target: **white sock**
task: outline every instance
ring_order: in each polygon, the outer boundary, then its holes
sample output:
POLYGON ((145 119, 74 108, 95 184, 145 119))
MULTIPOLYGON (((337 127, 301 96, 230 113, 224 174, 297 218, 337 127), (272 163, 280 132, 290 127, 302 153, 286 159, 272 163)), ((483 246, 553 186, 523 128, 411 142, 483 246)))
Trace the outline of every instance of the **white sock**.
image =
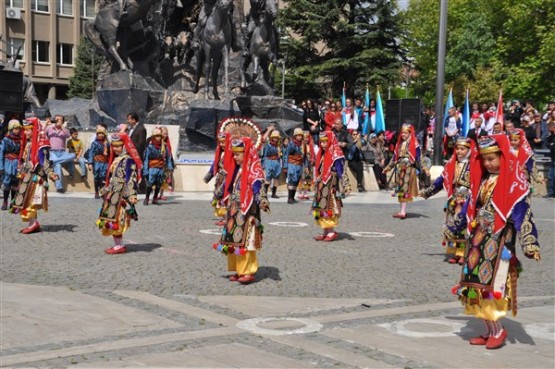
POLYGON ((121 236, 113 236, 114 241, 115 245, 113 248, 116 249, 114 250, 120 249, 124 247, 123 242, 123 237, 121 236))

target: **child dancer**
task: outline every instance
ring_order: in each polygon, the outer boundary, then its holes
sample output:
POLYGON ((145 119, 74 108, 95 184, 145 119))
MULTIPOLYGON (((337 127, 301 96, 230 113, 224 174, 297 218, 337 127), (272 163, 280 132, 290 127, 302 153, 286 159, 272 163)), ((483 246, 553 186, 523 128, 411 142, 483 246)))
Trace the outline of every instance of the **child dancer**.
POLYGON ((108 163, 110 152, 110 144, 107 138, 107 131, 105 126, 101 125, 97 125, 96 130, 96 135, 95 139, 91 144, 87 160, 89 170, 93 171, 94 186, 95 192, 95 198, 99 200, 100 196, 99 191, 104 187, 108 169, 108 163))
POLYGON ((215 177, 212 205, 214 209, 215 216, 222 219, 215 224, 222 227, 225 223, 225 217, 227 210, 227 200, 224 196, 225 188, 225 181, 226 177, 225 162, 233 160, 231 149, 230 133, 220 132, 217 137, 218 141, 218 145, 216 149, 213 162, 208 172, 204 178, 204 182, 208 183, 211 179, 215 177))
POLYGON ((323 230, 323 234, 315 236, 314 239, 318 241, 332 241, 336 239, 338 234, 335 230, 341 216, 342 201, 340 191, 340 184, 344 175, 345 159, 334 133, 331 131, 325 131, 320 133, 319 140, 319 149, 316 160, 316 176, 314 200, 312 206, 313 215, 317 223, 323 230))
POLYGON ((467 203, 470 191, 470 171, 481 171, 481 167, 478 158, 478 152, 473 140, 465 137, 459 137, 456 142, 454 147, 455 153, 445 165, 442 175, 436 179, 430 187, 421 191, 420 196, 426 199, 436 194, 443 188, 447 193, 448 198, 444 210, 446 216, 443 231, 444 242, 443 243, 446 248, 446 260, 452 264, 458 263, 462 265, 464 262, 464 256, 466 240, 466 215, 467 203))
POLYGON ((14 200, 19 180, 17 176, 22 142, 21 133, 22 126, 18 120, 10 120, 8 124, 8 133, 2 140, 0 144, 0 177, 2 177, 3 199, 1 210, 8 210, 8 201, 11 193, 11 200, 14 200))
POLYGON ((162 137, 162 142, 165 148, 168 153, 168 160, 164 168, 164 178, 160 192, 159 200, 168 200, 164 195, 164 191, 167 190, 173 193, 174 183, 173 173, 175 166, 171 144, 169 137, 169 133, 167 127, 161 125, 162 137))
POLYGON ((22 124, 25 131, 20 161, 21 163, 19 174, 20 181, 16 196, 14 200, 11 212, 20 214, 21 218, 24 222, 28 222, 28 226, 19 232, 26 234, 36 233, 41 231, 39 222, 37 220, 38 210, 48 211, 48 201, 47 197, 48 179, 57 180, 58 176, 54 173, 52 164, 49 158, 50 143, 44 132, 40 131, 40 122, 38 118, 29 118, 22 124))
POLYGON ((485 333, 470 340, 471 345, 485 345, 486 349, 495 349, 503 346, 508 333, 500 321, 510 309, 515 316, 517 312, 517 280, 521 267, 516 254, 516 240, 518 236, 523 253, 527 258, 540 260, 540 252, 537 232, 530 207, 529 188, 521 169, 510 151, 509 140, 505 134, 498 134, 479 141, 482 162, 485 169, 484 175, 477 171, 470 171, 471 192, 467 214, 468 220, 469 246, 466 251, 464 265, 459 284, 451 290, 458 295, 465 308, 463 312, 483 320, 486 328, 485 333))
POLYGON ((140 179, 138 177, 141 172, 142 164, 140 157, 129 137, 124 133, 119 133, 111 135, 111 148, 106 181, 107 185, 102 190, 102 195, 104 199, 96 225, 99 227, 103 236, 112 236, 114 241, 114 246, 105 250, 106 254, 121 254, 126 252, 127 250, 123 242, 123 235, 129 228, 131 219, 137 220, 138 218, 135 208, 137 201, 137 185, 140 179))
POLYGON ((303 144, 303 151, 305 158, 303 165, 303 171, 301 175, 301 179, 299 185, 299 194, 298 198, 306 200, 310 198, 308 194, 312 187, 313 181, 313 172, 314 150, 312 136, 308 131, 304 131, 303 144))
POLYGON ((143 205, 149 205, 149 198, 154 186, 154 193, 153 204, 160 205, 158 198, 159 193, 165 178, 165 167, 172 171, 173 171, 173 162, 169 156, 167 149, 162 140, 162 132, 160 128, 155 128, 149 140, 149 143, 144 153, 143 174, 147 182, 146 195, 143 205))
POLYGON ((400 212, 393 215, 394 218, 404 219, 407 217, 406 212, 407 203, 413 201, 413 197, 418 196, 418 179, 416 174, 417 166, 420 161, 420 148, 412 125, 408 124, 403 124, 394 152, 393 157, 383 171, 384 174, 388 172, 394 167, 396 171, 396 182, 395 193, 401 206, 400 212))
POLYGON ((273 127, 269 127, 270 133, 270 137, 269 142, 265 144, 262 153, 262 162, 265 173, 265 183, 264 185, 266 192, 272 184, 272 198, 280 198, 277 195, 277 185, 279 181, 279 177, 281 174, 282 166, 281 161, 280 132, 273 127))
POLYGON ((234 162, 230 162, 226 168, 228 175, 225 185, 230 194, 225 224, 219 244, 213 244, 213 248, 227 255, 228 259, 228 271, 236 273, 229 277, 229 281, 237 281, 244 285, 255 281, 254 274, 258 271, 257 251, 261 249, 263 228, 261 221, 261 211, 269 211, 269 203, 263 187, 264 176, 257 148, 249 137, 232 140, 232 149, 234 162))

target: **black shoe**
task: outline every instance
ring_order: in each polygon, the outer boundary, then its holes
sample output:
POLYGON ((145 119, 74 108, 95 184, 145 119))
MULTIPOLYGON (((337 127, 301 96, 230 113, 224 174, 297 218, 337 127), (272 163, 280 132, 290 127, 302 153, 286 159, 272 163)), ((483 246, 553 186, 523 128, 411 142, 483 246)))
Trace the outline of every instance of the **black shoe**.
POLYGON ((1 207, 1 210, 7 210, 8 208, 7 204, 8 203, 4 202, 1 207))
POLYGON ((149 205, 149 201, 150 200, 146 199, 143 201, 143 205, 148 206, 149 205))
POLYGON ((361 192, 366 192, 366 191, 362 186, 358 186, 358 191, 361 192))
POLYGON ((63 194, 64 192, 65 194, 65 190, 63 189, 57 189, 56 191, 59 193, 63 194))
POLYGON ((280 197, 275 194, 273 194, 272 193, 271 198, 279 199, 280 197))

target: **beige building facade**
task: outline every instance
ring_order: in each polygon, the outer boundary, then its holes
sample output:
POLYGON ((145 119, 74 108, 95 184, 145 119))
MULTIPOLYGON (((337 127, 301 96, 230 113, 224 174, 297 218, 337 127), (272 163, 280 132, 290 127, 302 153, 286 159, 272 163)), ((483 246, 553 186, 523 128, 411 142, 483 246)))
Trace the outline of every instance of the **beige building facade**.
MULTIPOLYGON (((83 25, 86 21, 94 19, 96 12, 96 0, 0 0, 0 59, 5 62, 17 54, 18 62, 26 76, 29 76, 34 84, 39 100, 43 103, 47 99, 65 99, 70 77, 73 73, 78 44, 83 34, 83 25)), ((250 0, 234 0, 239 18, 239 22, 244 21, 244 15, 250 10, 250 0)), ((283 1, 276 0, 279 8, 283 7, 283 1)))
POLYGON ((42 103, 49 98, 65 98, 69 82, 69 77, 73 75, 74 65, 78 44, 83 32, 83 24, 88 20, 94 19, 96 14, 95 7, 95 0, 0 0, 0 37, 2 41, 0 47, 0 58, 4 61, 9 60, 12 55, 18 54, 17 58, 24 74, 30 77, 34 84, 39 99, 42 103))

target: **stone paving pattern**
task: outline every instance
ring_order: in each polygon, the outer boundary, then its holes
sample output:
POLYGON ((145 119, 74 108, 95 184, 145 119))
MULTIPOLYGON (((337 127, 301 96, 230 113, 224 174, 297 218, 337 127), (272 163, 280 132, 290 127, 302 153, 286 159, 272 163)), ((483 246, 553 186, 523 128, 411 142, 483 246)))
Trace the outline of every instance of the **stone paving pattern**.
MULTIPOLYGON (((112 245, 112 240, 101 236, 94 224, 100 201, 84 196, 51 196, 49 212, 40 214, 43 233, 24 236, 18 233, 24 225, 17 216, 2 212, 1 261, 2 300, 12 302, 11 296, 30 296, 28 307, 6 303, 2 310, 3 332, 1 359, 15 367, 155 367, 412 367, 444 367, 448 361, 430 360, 417 347, 428 346, 427 339, 403 340, 382 326, 404 319, 428 319, 460 321, 466 341, 481 326, 473 319, 460 315, 461 309, 449 290, 457 281, 461 268, 444 262, 441 234, 444 196, 409 204, 409 219, 399 220, 390 217, 399 207, 388 193, 354 194, 346 199, 337 242, 328 243, 311 240, 318 231, 309 214, 309 201, 290 206, 282 199, 272 202, 271 214, 262 214, 265 230, 256 283, 246 286, 227 281, 226 259, 211 248, 219 235, 200 233, 200 229, 217 231, 207 194, 193 195, 197 200, 183 199, 177 194, 161 206, 138 206, 139 219, 124 236, 129 252, 122 255, 105 255, 102 250, 112 245), (247 333, 235 327, 235 322, 264 315, 314 319, 325 327, 320 332, 272 337, 247 333), (394 234, 383 238, 352 236, 351 232, 377 232, 394 234), (269 222, 301 222, 309 225, 302 227, 280 227, 269 222), (41 316, 36 333, 33 329, 33 313, 41 316), (18 333, 17 323, 27 327, 18 333), (49 352, 60 352, 59 356, 49 357, 49 352), (34 291, 39 285, 50 289, 34 291)), ((526 335, 521 323, 540 324, 534 317, 545 316, 549 338, 528 351, 542 354, 536 363, 511 359, 513 351, 518 352, 519 344, 512 344, 488 356, 504 354, 515 367, 553 367, 554 239, 554 201, 534 197, 533 208, 542 248, 542 262, 529 261, 520 253, 524 268, 519 280, 520 312, 517 318, 506 319, 512 331, 526 335)), ((471 347, 460 339, 451 337, 441 350, 455 347, 453 353, 463 353, 471 349, 484 356, 484 350, 471 347)), ((259 324, 271 329, 293 329, 298 327, 290 321, 259 324)))

